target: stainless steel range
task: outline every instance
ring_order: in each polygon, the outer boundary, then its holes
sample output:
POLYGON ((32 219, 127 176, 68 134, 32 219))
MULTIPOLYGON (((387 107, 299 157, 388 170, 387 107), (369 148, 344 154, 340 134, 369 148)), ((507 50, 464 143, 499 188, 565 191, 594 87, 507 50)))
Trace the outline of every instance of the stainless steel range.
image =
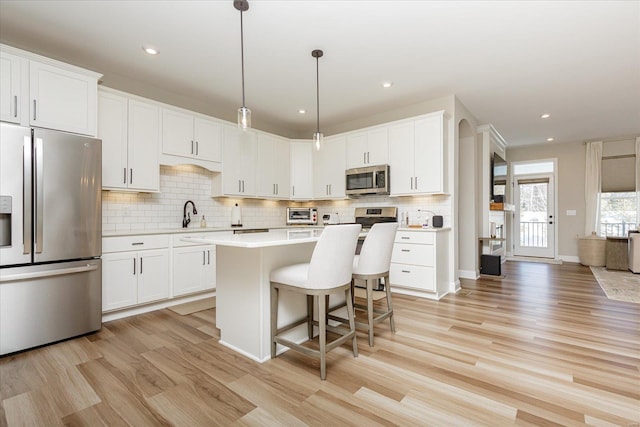
POLYGON ((376 223, 393 222, 397 222, 397 207, 368 207, 364 208, 355 208, 355 219, 356 223, 361 224, 364 231, 366 231, 372 227, 376 223))
MULTIPOLYGON (((356 250, 356 254, 359 254, 365 239, 366 232, 376 223, 397 222, 397 207, 369 207, 365 208, 355 208, 355 222, 362 225, 363 235, 359 238, 356 250)), ((374 290, 384 290, 384 284, 378 282, 377 288, 374 284, 374 290)), ((363 285, 356 282, 355 286, 360 287, 364 287, 363 285)))

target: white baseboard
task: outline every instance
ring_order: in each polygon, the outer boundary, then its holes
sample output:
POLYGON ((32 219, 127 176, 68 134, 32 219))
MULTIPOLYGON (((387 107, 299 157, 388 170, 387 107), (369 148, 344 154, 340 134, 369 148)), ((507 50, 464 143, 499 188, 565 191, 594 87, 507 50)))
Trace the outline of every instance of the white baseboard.
POLYGON ((106 322, 132 316, 157 310, 206 298, 216 296, 216 290, 184 297, 177 297, 169 300, 165 300, 140 306, 136 306, 112 312, 103 313, 102 318, 102 323, 106 322))
POLYGON ((577 256, 564 255, 560 255, 559 257, 562 261, 572 263, 579 263, 579 257, 577 256))
POLYGON ((562 264, 563 260, 559 258, 551 259, 553 258, 548 258, 526 257, 516 256, 512 256, 507 258, 507 261, 515 261, 530 262, 539 263, 558 264, 562 264))
MULTIPOLYGON (((465 279, 477 280, 479 276, 476 271, 470 270, 459 270, 458 273, 459 273, 459 277, 465 279)), ((459 280, 458 282, 458 287, 459 285, 459 280)))

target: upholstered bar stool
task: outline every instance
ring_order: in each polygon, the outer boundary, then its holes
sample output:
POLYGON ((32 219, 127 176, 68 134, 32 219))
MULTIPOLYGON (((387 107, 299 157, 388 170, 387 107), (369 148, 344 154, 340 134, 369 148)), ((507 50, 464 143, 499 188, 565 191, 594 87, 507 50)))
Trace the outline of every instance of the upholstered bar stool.
POLYGON ((357 224, 328 226, 324 229, 317 243, 309 263, 287 266, 276 269, 270 273, 271 315, 271 357, 276 358, 276 345, 279 344, 313 357, 320 358, 320 378, 326 380, 326 353, 347 341, 352 340, 354 358, 358 355, 357 351, 356 334, 352 296, 351 281, 353 260, 361 225, 357 224), (301 293, 307 295, 307 317, 278 328, 278 301, 280 290, 301 293), (334 327, 327 324, 327 303, 329 295, 344 293, 347 306, 349 329, 334 327), (307 322, 309 339, 313 339, 313 326, 317 324, 319 331, 319 350, 304 346, 282 336, 283 333, 307 322), (318 322, 313 319, 313 298, 318 296, 318 322), (341 336, 327 343, 326 335, 327 329, 341 336))
MULTIPOLYGON (((369 346, 374 347, 374 324, 389 318, 391 331, 395 333, 395 325, 393 317, 393 309, 389 278, 390 263, 396 231, 398 227, 398 223, 377 223, 372 226, 365 239, 360 254, 354 257, 352 279, 366 282, 366 305, 354 304, 355 309, 367 310, 367 323, 356 322, 356 326, 364 329, 368 332, 369 346), (386 296, 386 310, 373 307, 373 286, 384 277, 386 296)), ((330 315, 329 319, 338 320, 336 316, 330 315)))
MULTIPOLYGON (((362 247, 360 254, 354 257, 353 271, 352 278, 356 280, 364 280, 366 284, 366 308, 359 304, 355 307, 367 310, 368 321, 367 326, 370 346, 374 346, 374 324, 389 318, 391 330, 395 334, 395 325, 393 317, 393 309, 389 278, 390 263, 396 231, 398 227, 398 223, 378 223, 373 225, 368 234, 362 247), (373 309, 373 284, 377 282, 384 277, 387 310, 373 309)), ((356 326, 364 326, 361 322, 356 326)))

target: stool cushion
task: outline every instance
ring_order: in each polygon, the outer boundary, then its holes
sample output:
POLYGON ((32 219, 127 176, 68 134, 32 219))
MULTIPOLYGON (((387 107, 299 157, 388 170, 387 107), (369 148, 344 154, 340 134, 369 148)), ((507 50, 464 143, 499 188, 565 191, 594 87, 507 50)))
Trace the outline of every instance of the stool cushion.
POLYGON ((298 287, 305 288, 308 282, 309 263, 303 263, 282 267, 271 271, 270 276, 270 281, 298 287))

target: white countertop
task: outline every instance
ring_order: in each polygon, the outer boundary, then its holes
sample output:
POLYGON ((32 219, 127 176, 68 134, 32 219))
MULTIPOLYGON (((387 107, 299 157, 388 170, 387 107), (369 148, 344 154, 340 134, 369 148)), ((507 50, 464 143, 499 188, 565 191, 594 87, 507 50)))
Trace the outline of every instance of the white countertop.
POLYGON ((176 234, 195 233, 202 233, 221 232, 237 230, 242 230, 263 229, 268 228, 269 230, 284 229, 290 230, 301 229, 322 229, 322 226, 290 226, 268 227, 210 227, 202 228, 198 227, 188 228, 172 228, 164 229, 136 230, 104 231, 101 236, 103 237, 129 236, 138 235, 176 234))
POLYGON ((181 239, 183 242, 210 244, 221 246, 227 246, 247 248, 258 248, 316 242, 322 233, 323 229, 310 229, 271 229, 267 232, 238 234, 220 233, 219 235, 213 234, 208 238, 186 236, 181 239))

